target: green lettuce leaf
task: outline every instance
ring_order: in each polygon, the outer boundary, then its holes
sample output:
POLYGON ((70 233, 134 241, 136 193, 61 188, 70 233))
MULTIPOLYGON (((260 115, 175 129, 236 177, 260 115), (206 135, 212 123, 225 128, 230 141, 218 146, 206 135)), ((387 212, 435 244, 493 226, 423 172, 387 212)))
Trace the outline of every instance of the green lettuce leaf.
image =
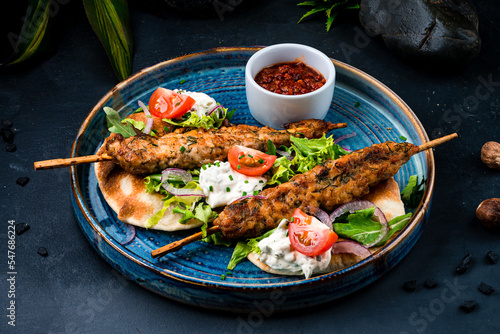
POLYGON ((268 231, 259 237, 247 239, 248 240, 237 242, 231 258, 228 264, 227 269, 232 270, 252 252, 260 254, 261 250, 258 246, 258 242, 265 238, 269 237, 276 229, 271 229, 273 230, 268 231))
POLYGON ((227 108, 221 108, 223 112, 217 110, 213 112, 207 116, 199 116, 194 112, 188 112, 179 120, 168 119, 166 118, 162 120, 166 122, 180 127, 191 127, 208 129, 215 128, 219 128, 223 122, 226 117, 230 116, 227 108))
POLYGON ((411 175, 408 182, 404 189, 402 190, 401 195, 403 202, 409 207, 414 209, 418 206, 423 196, 425 189, 425 178, 418 182, 418 175, 411 175))
MULTIPOLYGON (((163 207, 156 214, 149 218, 147 222, 145 227, 149 228, 157 224, 171 204, 177 204, 177 207, 181 208, 191 208, 195 209, 194 203, 198 202, 201 198, 200 196, 174 196, 170 194, 163 199, 164 201, 163 207)), ((198 182, 192 181, 183 186, 178 188, 185 189, 195 189, 199 188, 198 182)), ((183 215, 182 223, 187 222, 190 218, 186 220, 183 215)), ((193 218, 198 218, 197 216, 193 218)))
POLYGON ((288 181, 297 174, 307 172, 315 166, 329 159, 336 159, 349 153, 334 142, 333 136, 326 137, 325 133, 321 138, 313 139, 291 137, 291 148, 280 148, 295 156, 291 161, 284 157, 279 157, 273 165, 272 174, 267 183, 269 185, 281 184, 288 181))

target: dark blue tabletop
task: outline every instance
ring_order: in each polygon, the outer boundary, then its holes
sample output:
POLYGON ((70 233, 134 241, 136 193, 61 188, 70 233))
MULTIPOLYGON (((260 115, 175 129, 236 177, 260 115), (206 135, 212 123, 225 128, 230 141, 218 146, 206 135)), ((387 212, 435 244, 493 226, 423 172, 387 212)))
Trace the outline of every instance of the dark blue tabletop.
POLYGON ((0 332, 39 333, 246 333, 500 333, 500 264, 490 264, 484 259, 488 251, 500 252, 500 235, 484 229, 475 216, 476 206, 486 198, 499 197, 500 173, 487 168, 480 160, 481 146, 489 140, 500 141, 500 4, 492 0, 474 1, 478 10, 482 43, 481 53, 465 68, 450 74, 445 74, 408 64, 390 52, 379 39, 361 36, 362 29, 355 15, 341 20, 327 34, 322 17, 295 24, 305 10, 296 6, 297 1, 256 1, 232 13, 227 12, 218 17, 199 19, 162 9, 154 16, 149 9, 131 4, 131 23, 135 48, 133 72, 165 60, 193 52, 221 46, 268 45, 285 42, 308 44, 375 77, 394 91, 412 108, 432 138, 457 131, 461 138, 435 149, 436 175, 434 199, 430 218, 419 241, 402 262, 376 282, 342 299, 313 308, 279 314, 266 310, 249 314, 235 314, 211 311, 184 305, 156 295, 125 279, 102 259, 87 241, 78 226, 72 208, 69 169, 34 172, 33 161, 69 156, 79 126, 99 99, 118 83, 100 43, 87 22, 81 4, 61 2, 59 15, 70 15, 62 23, 57 49, 52 55, 28 66, 0 72, 0 118, 12 120, 17 151, 7 152, 2 141, 0 149, 0 219, 1 223, 0 332), (30 224, 30 230, 15 237, 15 280, 9 280, 8 256, 9 222, 30 224), (455 275, 455 268, 468 251, 472 256, 472 265, 465 274, 455 275), (474 312, 466 313, 460 309, 460 303, 474 299, 478 304, 474 312), (498 290, 489 296, 479 292, 477 287, 483 282, 498 290), (417 288, 410 293, 402 289, 402 283, 417 280, 417 288), (15 327, 9 325, 10 303, 15 300, 15 327), (429 278, 436 280, 438 284, 434 289, 424 288, 424 281, 429 278), (30 181, 23 187, 15 183, 19 177, 29 177, 30 181), (48 250, 46 258, 36 253, 40 246, 48 250))

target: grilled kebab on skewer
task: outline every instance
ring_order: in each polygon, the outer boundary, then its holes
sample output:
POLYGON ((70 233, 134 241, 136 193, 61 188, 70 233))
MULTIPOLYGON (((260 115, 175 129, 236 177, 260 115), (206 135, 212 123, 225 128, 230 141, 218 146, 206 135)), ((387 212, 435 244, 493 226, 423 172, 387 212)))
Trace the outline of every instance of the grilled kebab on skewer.
POLYGON ((285 130, 277 130, 267 127, 259 127, 242 124, 218 129, 197 129, 181 132, 173 132, 160 137, 155 137, 147 135, 139 135, 127 138, 120 135, 112 135, 106 139, 105 145, 107 154, 112 157, 114 162, 120 165, 123 169, 132 174, 150 174, 159 172, 167 168, 193 169, 199 168, 204 164, 227 160, 227 155, 230 148, 235 145, 239 145, 262 151, 267 150, 268 139, 272 141, 276 147, 281 145, 290 146, 290 135, 301 136, 308 138, 319 138, 325 133, 337 128, 344 127, 345 123, 333 123, 320 120, 304 120, 299 122, 284 124, 285 130))
MULTIPOLYGON (((258 236, 268 230, 275 228, 283 218, 290 217, 296 208, 304 209, 308 206, 315 206, 330 211, 335 207, 361 197, 369 192, 371 187, 395 175, 401 167, 415 154, 426 150, 458 137, 457 133, 454 133, 417 146, 409 143, 400 143, 388 142, 374 145, 353 152, 338 159, 327 161, 302 174, 297 175, 288 182, 273 188, 266 189, 257 197, 249 197, 238 200, 226 206, 220 215, 213 222, 214 226, 207 229, 206 234, 209 235, 221 231, 224 238, 228 240, 233 240, 258 236)), ((204 233, 200 232, 191 236, 156 249, 151 252, 152 257, 156 258, 177 250, 188 244, 204 237, 204 233)))
POLYGON ((308 172, 296 175, 290 181, 273 188, 269 188, 261 192, 258 197, 245 198, 234 202, 225 207, 214 223, 221 231, 224 239, 231 240, 254 237, 261 235, 268 230, 275 228, 284 217, 291 217, 296 207, 305 210, 307 206, 319 207, 330 213, 338 205, 349 202, 368 194, 370 188, 395 175, 403 164, 407 162, 413 155, 419 152, 419 147, 409 143, 386 142, 381 144, 377 144, 353 152, 336 160, 329 160, 315 167, 308 172))

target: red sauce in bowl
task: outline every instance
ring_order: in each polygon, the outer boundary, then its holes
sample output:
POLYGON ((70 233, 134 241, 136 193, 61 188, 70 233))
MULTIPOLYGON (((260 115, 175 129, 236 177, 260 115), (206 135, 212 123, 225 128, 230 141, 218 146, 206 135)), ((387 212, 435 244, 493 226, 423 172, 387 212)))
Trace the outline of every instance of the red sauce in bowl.
POLYGON ((326 81, 322 74, 311 67, 299 61, 294 62, 288 62, 275 64, 264 68, 256 75, 255 79, 256 83, 265 89, 279 94, 290 95, 298 95, 308 93, 316 90, 323 86, 326 82, 326 81))

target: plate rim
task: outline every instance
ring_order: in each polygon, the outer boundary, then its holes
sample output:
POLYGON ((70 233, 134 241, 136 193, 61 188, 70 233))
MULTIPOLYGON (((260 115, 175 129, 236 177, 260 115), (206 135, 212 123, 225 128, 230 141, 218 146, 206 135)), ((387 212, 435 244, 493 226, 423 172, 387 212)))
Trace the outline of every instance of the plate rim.
MULTIPOLYGON (((100 231, 91 220, 97 221, 81 197, 81 188, 77 174, 78 165, 70 167, 72 193, 80 210, 91 227, 104 241, 118 252, 135 263, 164 277, 191 285, 227 290, 251 289, 256 291, 275 289, 292 289, 298 286, 305 287, 314 285, 320 281, 330 281, 363 269, 364 267, 374 263, 398 245, 427 215, 434 190, 435 172, 435 162, 432 150, 426 150, 426 158, 428 175, 424 195, 409 224, 398 236, 371 256, 353 265, 334 272, 314 276, 308 279, 302 278, 297 280, 285 282, 257 283, 216 282, 188 276, 166 269, 161 270, 148 260, 134 255, 127 251, 122 245, 118 245, 110 236, 100 231)), ((240 51, 259 51, 264 46, 251 46, 249 47, 220 47, 196 52, 169 59, 141 70, 125 80, 117 84, 98 101, 87 115, 79 129, 72 146, 71 157, 75 157, 81 145, 81 139, 96 113, 100 112, 105 103, 122 88, 134 81, 141 78, 145 73, 159 69, 171 63, 179 62, 202 55, 240 51)), ((430 140, 423 126, 418 118, 408 105, 396 94, 384 84, 365 72, 355 67, 334 59, 330 58, 335 66, 362 78, 369 84, 378 88, 392 101, 396 103, 401 111, 405 114, 414 127, 420 139, 424 142, 430 140)))

